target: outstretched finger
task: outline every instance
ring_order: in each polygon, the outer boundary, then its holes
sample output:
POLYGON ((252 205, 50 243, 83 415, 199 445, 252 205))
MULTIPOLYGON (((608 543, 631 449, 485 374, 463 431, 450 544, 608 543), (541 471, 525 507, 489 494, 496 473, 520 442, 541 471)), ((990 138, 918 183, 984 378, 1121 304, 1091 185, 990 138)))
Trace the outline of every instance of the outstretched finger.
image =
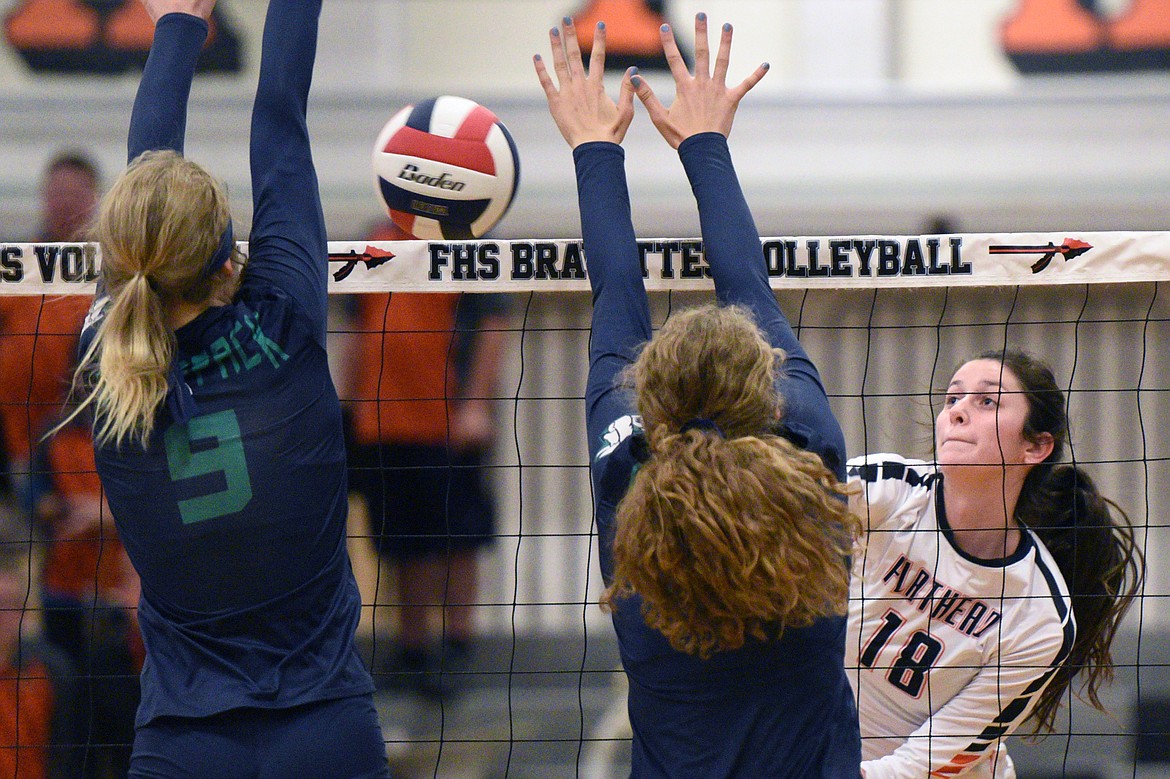
POLYGON ((598 21, 594 33, 589 65, 589 77, 596 79, 602 79, 604 74, 606 29, 604 21, 598 21))
POLYGON ((695 16, 695 74, 706 76, 710 74, 710 50, 708 37, 706 13, 700 12, 695 16))
POLYGON ((629 79, 633 91, 642 103, 646 109, 651 121, 672 147, 676 148, 681 139, 675 138, 670 126, 668 110, 661 102, 645 79, 636 73, 632 73, 629 79))
POLYGON ((553 67, 556 74, 559 87, 563 89, 571 78, 562 38, 561 31, 556 27, 552 27, 549 32, 550 42, 552 53, 553 67))
POLYGON ((676 82, 680 82, 690 77, 690 73, 678 47, 672 30, 669 24, 663 24, 660 28, 660 33, 664 54, 672 74, 676 82))
POLYGON ((584 64, 581 54, 575 26, 571 17, 565 15, 562 26, 564 43, 570 72, 575 77, 585 77, 584 64))
POLYGON ((765 62, 760 65, 735 88, 732 92, 733 99, 737 102, 743 98, 766 74, 770 68, 770 64, 765 62))
POLYGON ((533 58, 534 66, 540 83, 546 95, 546 99, 553 100, 558 94, 558 90, 552 79, 540 54, 536 54, 533 58))
POLYGON ((733 29, 731 23, 725 23, 722 27, 720 42, 714 70, 713 79, 718 83, 725 83, 727 73, 729 68, 730 52, 733 33, 733 29))
MULTIPOLYGON (((633 109, 633 101, 635 90, 634 83, 634 79, 637 73, 637 67, 631 67, 626 70, 620 86, 619 97, 617 107, 619 116, 629 117, 632 121, 633 109)), ((628 128, 629 121, 624 122, 628 128)))

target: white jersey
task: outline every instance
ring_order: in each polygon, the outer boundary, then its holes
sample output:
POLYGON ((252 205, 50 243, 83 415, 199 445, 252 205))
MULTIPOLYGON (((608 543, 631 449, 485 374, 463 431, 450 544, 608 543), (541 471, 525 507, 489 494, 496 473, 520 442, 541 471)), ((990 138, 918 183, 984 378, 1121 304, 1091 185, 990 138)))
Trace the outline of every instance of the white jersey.
POLYGON ((849 461, 849 479, 863 491, 851 497, 851 507, 869 526, 864 554, 855 555, 851 590, 846 665, 858 702, 865 778, 988 777, 1007 779, 1016 776, 1002 740, 1028 716, 1052 675, 1071 649, 1075 628, 1067 587, 1051 555, 1029 530, 1023 529, 1018 549, 1007 559, 979 560, 959 551, 945 517, 940 476, 933 464, 882 454, 849 461))

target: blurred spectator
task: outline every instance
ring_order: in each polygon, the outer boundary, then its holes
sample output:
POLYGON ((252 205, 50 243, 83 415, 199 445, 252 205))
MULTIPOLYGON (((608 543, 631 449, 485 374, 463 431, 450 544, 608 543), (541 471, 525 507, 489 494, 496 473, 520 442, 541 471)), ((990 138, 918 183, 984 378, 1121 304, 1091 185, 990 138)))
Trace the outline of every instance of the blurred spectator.
POLYGON ((145 654, 136 614, 140 588, 139 579, 119 539, 97 475, 90 426, 79 418, 40 444, 36 460, 51 477, 51 490, 41 502, 40 519, 48 529, 50 538, 42 582, 46 638, 65 651, 82 676, 78 692, 82 714, 80 725, 86 746, 84 778, 107 779, 127 776, 134 733, 135 714, 140 700, 139 678, 145 654))
POLYGON ((35 581, 38 577, 40 549, 34 542, 29 523, 9 501, 0 501, 0 776, 22 779, 72 779, 81 775, 81 741, 76 672, 62 652, 42 639, 37 618, 35 581))
POLYGON ((55 155, 46 166, 41 183, 41 227, 36 240, 40 242, 62 242, 83 240, 100 196, 100 175, 96 165, 86 153, 75 151, 64 151, 55 155))
MULTIPOLYGON (((478 590, 477 550, 491 542, 494 531, 494 508, 484 466, 497 432, 492 405, 496 396, 506 315, 506 297, 480 294, 393 293, 356 296, 357 358, 351 361, 352 438, 350 486, 366 500, 378 554, 394 566, 398 598, 397 650, 387 664, 375 662, 374 671, 394 675, 380 678, 430 696, 455 687, 467 667, 474 637, 474 611, 478 590)), ((389 224, 372 233, 369 240, 393 240, 404 236, 389 224)))
MULTIPOLYGON (((30 513, 47 488, 45 475, 34 473, 29 467, 36 440, 46 432, 48 420, 57 417, 65 397, 76 359, 77 337, 92 298, 81 295, 60 297, 0 295, 0 444, 5 449, 0 461, 6 463, 0 489, 13 491, 22 505, 30 513)), ((41 182, 41 225, 34 239, 38 242, 82 241, 99 199, 100 179, 96 165, 83 153, 69 151, 54 156, 46 166, 41 182)))
MULTIPOLYGON (((126 775, 138 694, 138 677, 143 655, 133 609, 137 604, 137 578, 119 542, 101 496, 89 430, 85 424, 70 425, 45 442, 40 439, 62 415, 77 358, 78 336, 92 298, 83 294, 57 297, 0 295, 0 439, 7 463, 7 483, 22 508, 48 536, 48 551, 40 584, 43 592, 43 637, 63 653, 80 678, 74 684, 80 737, 85 746, 73 777, 104 778, 126 775)), ((43 243, 84 241, 100 196, 100 177, 96 165, 83 152, 67 151, 55 155, 46 165, 41 182, 41 222, 34 240, 43 243)))

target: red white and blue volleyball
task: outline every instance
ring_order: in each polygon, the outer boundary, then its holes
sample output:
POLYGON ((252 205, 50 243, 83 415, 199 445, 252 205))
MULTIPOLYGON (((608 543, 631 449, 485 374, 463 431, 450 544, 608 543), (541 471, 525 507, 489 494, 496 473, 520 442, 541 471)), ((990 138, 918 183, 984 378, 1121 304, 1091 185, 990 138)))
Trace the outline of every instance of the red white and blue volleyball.
POLYGON ((472 100, 454 96, 439 96, 402 109, 387 122, 380 133, 373 149, 373 166, 377 190, 396 226, 417 238, 427 240, 466 240, 482 237, 504 216, 515 196, 519 179, 519 159, 515 143, 505 126, 493 112, 472 100))

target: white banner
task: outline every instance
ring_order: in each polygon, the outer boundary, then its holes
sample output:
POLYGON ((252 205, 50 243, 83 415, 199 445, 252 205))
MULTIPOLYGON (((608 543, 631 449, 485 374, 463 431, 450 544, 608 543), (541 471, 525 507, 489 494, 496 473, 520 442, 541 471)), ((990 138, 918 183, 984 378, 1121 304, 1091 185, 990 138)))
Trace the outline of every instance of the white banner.
MULTIPOLYGON (((761 239, 773 289, 838 288, 911 288, 927 286, 1001 286, 1170 281, 1170 232, 1094 232, 889 236, 775 237, 761 239)), ((549 240, 473 241, 329 242, 330 293, 403 291, 422 292, 551 292, 584 291, 590 289, 580 240, 549 240)), ((25 244, 0 243, 0 294, 91 294, 100 269, 100 253, 94 244, 25 244)), ((699 290, 712 288, 701 239, 640 239, 638 245, 647 290, 699 290)))

